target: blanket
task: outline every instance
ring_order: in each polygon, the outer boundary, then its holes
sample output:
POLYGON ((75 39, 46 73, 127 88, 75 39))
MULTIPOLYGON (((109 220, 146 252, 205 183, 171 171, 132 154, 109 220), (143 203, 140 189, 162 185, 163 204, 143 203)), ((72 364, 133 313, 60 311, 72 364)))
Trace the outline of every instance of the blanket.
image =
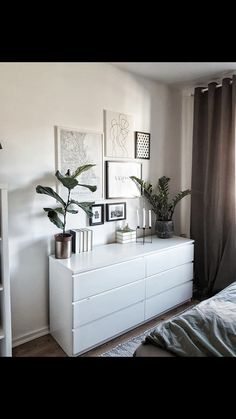
POLYGON ((186 357, 236 357, 236 281, 226 288, 207 300, 205 300, 185 312, 174 317, 164 322, 155 328, 146 338, 146 342, 153 344, 168 350, 179 356, 186 357))

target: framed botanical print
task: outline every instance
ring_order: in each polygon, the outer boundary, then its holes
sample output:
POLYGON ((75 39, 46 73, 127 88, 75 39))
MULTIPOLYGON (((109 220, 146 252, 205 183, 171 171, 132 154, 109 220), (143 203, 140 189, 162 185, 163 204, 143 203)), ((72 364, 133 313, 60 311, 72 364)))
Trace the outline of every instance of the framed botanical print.
POLYGON ((129 176, 135 176, 142 179, 142 167, 141 163, 129 161, 130 162, 110 161, 106 161, 106 199, 129 198, 133 198, 141 196, 141 191, 137 184, 131 180, 129 176))
POLYGON ((126 219, 126 203, 124 202, 118 202, 120 203, 116 203, 106 204, 106 221, 117 221, 126 219))
POLYGON ((104 224, 104 204, 95 204, 91 206, 91 208, 93 215, 90 219, 89 217, 89 224, 90 226, 94 226, 104 224))
MULTIPOLYGON (((78 186, 72 190, 71 194, 74 199, 81 201, 99 200, 104 198, 103 187, 103 133, 80 129, 78 128, 67 128, 57 126, 59 127, 55 127, 56 137, 56 169, 60 171, 63 175, 69 170, 72 172, 78 167, 88 164, 94 164, 94 166, 89 170, 82 173, 78 179, 80 184, 96 185, 98 189, 94 192, 92 192, 87 188, 78 186)), ((60 184, 58 183, 57 188, 59 192, 60 184)), ((63 193, 63 189, 60 192, 63 193)))

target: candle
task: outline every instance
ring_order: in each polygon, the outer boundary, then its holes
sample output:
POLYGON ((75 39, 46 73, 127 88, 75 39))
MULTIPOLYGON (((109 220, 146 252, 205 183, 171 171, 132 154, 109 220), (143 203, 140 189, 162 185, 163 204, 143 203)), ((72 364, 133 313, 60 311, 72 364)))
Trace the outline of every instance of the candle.
POLYGON ((149 227, 150 229, 152 225, 151 222, 151 210, 149 210, 149 227))
POLYGON ((145 216, 146 216, 145 212, 145 208, 143 208, 143 228, 145 228, 145 216))
POLYGON ((139 211, 137 208, 137 227, 141 226, 140 225, 139 220, 139 211))

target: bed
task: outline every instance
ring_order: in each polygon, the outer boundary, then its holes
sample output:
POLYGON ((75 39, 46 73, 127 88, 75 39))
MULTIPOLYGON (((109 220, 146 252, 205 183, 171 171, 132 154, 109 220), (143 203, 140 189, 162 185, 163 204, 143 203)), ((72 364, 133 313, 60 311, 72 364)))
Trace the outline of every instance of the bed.
POLYGON ((180 314, 175 316, 159 325, 146 337, 144 342, 137 348, 134 354, 135 357, 232 357, 236 357, 236 281, 212 297, 201 302, 195 306, 180 314))

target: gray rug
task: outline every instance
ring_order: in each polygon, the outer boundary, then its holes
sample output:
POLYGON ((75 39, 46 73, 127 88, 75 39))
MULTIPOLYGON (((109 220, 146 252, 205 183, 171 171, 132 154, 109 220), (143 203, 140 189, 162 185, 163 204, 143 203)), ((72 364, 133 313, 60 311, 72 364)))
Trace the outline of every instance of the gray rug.
POLYGON ((102 357, 133 357, 133 354, 136 349, 150 332, 155 329, 156 326, 152 328, 147 330, 141 334, 134 337, 129 340, 128 341, 118 345, 109 351, 106 352, 100 355, 102 357))

